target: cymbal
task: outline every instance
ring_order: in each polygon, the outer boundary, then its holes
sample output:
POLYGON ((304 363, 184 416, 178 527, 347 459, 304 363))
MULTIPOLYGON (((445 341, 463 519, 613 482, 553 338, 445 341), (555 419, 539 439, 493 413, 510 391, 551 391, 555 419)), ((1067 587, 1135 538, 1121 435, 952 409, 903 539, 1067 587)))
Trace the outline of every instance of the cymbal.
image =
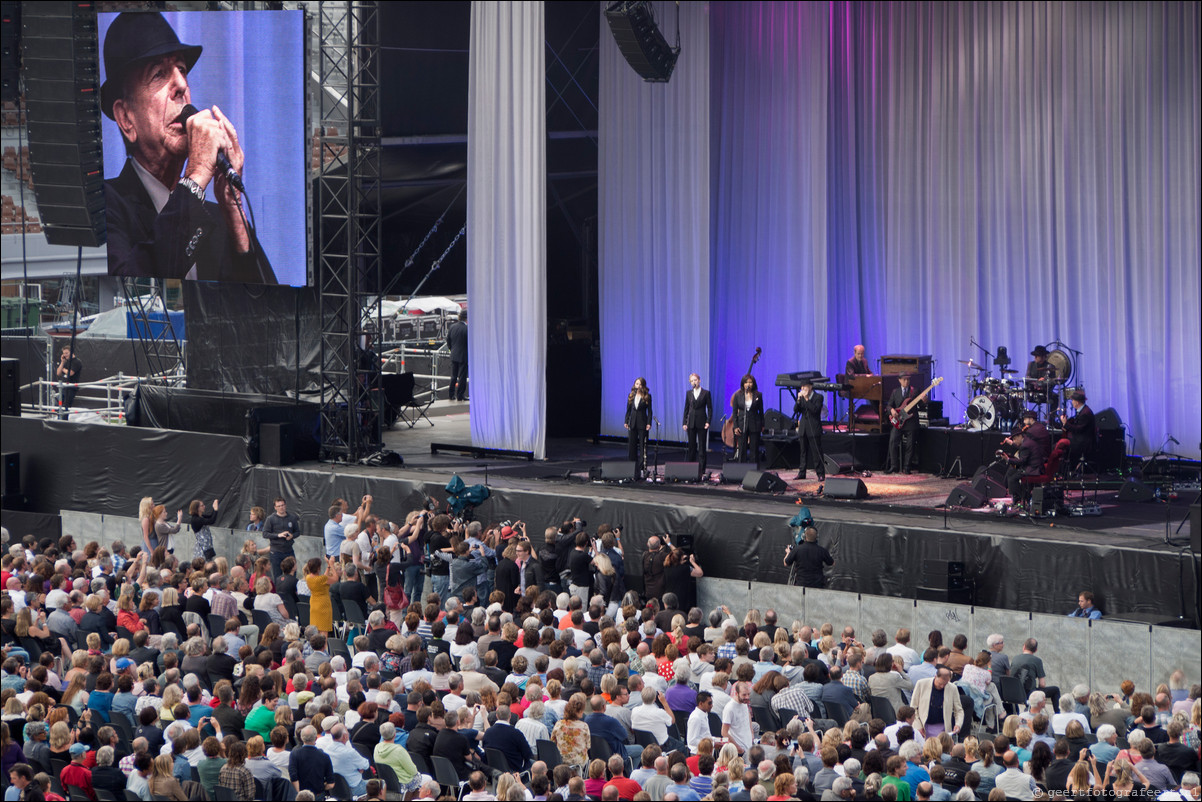
POLYGON ((958 360, 959 363, 979 371, 982 370, 986 370, 985 366, 979 364, 974 362, 970 359, 971 360, 958 360))
POLYGON ((999 372, 1003 374, 1014 374, 1019 372, 1017 369, 999 368, 999 372))

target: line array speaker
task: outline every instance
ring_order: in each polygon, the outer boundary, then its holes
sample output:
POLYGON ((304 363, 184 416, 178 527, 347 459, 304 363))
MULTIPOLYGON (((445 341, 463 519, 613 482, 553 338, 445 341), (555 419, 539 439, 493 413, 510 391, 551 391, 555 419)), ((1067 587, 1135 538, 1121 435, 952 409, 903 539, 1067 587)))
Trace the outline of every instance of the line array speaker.
POLYGON ((0 6, 0 17, 3 21, 0 25, 0 101, 7 103, 15 103, 19 100, 20 38, 21 3, 14 0, 5 0, 0 6))
POLYGON ((101 147, 96 13, 91 2, 53 2, 24 2, 21 17, 30 159, 35 194, 47 242, 54 244, 95 247, 106 241, 101 147))
POLYGON ((617 0, 608 4, 605 15, 620 51, 627 62, 647 82, 668 82, 680 51, 669 46, 658 26, 650 3, 645 0, 630 2, 623 0, 617 0))
POLYGON ((5 415, 17 416, 21 415, 20 394, 20 361, 14 358, 4 358, 0 364, 0 414, 5 415))
POLYGON ((8 496, 15 496, 20 494, 20 452, 4 452, 0 457, 3 474, 1 484, 3 495, 8 496))

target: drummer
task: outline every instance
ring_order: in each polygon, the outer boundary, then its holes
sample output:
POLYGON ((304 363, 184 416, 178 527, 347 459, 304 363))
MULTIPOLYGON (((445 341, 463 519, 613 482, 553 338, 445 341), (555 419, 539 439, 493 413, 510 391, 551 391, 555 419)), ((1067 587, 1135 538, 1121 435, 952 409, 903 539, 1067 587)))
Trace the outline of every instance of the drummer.
POLYGON ((1041 404, 1045 402, 1049 404, 1049 420, 1054 418, 1057 405, 1057 398, 1051 391, 1058 377, 1056 367, 1048 361, 1048 352, 1044 345, 1037 345, 1031 353, 1033 360, 1028 363, 1026 374, 1026 386, 1027 402, 1041 404))

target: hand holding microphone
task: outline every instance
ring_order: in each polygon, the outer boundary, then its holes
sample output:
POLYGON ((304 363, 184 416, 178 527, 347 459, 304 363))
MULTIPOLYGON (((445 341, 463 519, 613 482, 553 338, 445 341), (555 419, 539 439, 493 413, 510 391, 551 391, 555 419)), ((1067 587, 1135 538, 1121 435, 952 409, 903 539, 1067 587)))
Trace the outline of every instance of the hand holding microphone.
MULTIPOLYGON (((214 106, 205 115, 194 106, 188 103, 175 120, 185 125, 189 136, 188 176, 204 189, 212 178, 227 182, 239 191, 245 191, 240 174, 244 161, 244 154, 238 143, 236 130, 218 107, 214 106)), ((217 193, 222 194, 220 184, 217 193)))

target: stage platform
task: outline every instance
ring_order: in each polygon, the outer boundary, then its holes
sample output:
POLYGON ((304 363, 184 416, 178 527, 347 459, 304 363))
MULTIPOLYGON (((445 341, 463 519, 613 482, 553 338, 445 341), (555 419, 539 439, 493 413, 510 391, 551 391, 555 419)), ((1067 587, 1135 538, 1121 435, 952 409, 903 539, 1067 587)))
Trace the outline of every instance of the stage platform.
MULTIPOLYGON (((4 418, 5 448, 21 451, 30 509, 41 513, 69 509, 129 516, 146 493, 184 505, 193 497, 221 496, 222 508, 244 512, 281 494, 301 517, 305 534, 319 539, 330 499, 374 494, 377 513, 396 520, 431 496, 441 502, 445 483, 456 473, 468 484, 486 484, 493 495, 476 513, 485 522, 526 519, 536 540, 545 526, 579 515, 593 526, 604 521, 622 525, 632 587, 641 586, 641 555, 648 535, 665 532, 695 534, 698 559, 710 577, 785 584, 784 550, 792 535, 786 523, 801 503, 807 505, 836 561, 828 586, 834 590, 911 599, 922 597, 924 561, 963 561, 973 603, 994 608, 1061 614, 1073 608, 1078 590, 1094 590, 1108 615, 1143 621, 1198 620, 1199 561, 1190 551, 1188 522, 1168 545, 1163 541, 1187 515, 1190 498, 1138 504, 1118 501, 1114 490, 1097 490, 1102 516, 1037 520, 939 507, 957 481, 924 474, 864 477, 870 497, 858 502, 812 497, 818 483, 792 481, 792 471, 781 471, 789 490, 776 494, 751 493, 732 484, 597 483, 583 478, 603 461, 625 458, 625 444, 582 439, 549 441, 546 461, 494 458, 482 461, 450 451, 430 452, 430 443, 471 443, 467 404, 438 403, 433 422, 386 432, 386 446, 404 456, 404 466, 389 467, 308 462, 282 467, 252 465, 242 437, 4 418), (64 460, 62 455, 80 453, 83 446, 93 460, 64 460)), ((683 451, 662 447, 659 462, 683 460, 683 451)), ((710 467, 720 468, 721 455, 714 452, 710 467)))

